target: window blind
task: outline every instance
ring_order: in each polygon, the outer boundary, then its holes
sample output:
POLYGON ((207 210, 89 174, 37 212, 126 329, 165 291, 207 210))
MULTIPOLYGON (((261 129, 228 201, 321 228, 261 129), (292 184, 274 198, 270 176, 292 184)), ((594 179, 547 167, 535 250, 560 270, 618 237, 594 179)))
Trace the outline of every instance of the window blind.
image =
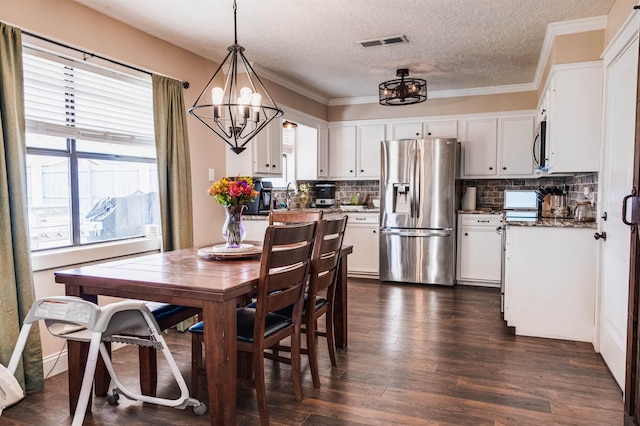
POLYGON ((106 70, 88 64, 38 51, 25 49, 23 54, 25 94, 25 115, 27 132, 99 142, 145 145, 153 145, 155 139, 153 126, 152 89, 150 78, 144 80, 106 70))

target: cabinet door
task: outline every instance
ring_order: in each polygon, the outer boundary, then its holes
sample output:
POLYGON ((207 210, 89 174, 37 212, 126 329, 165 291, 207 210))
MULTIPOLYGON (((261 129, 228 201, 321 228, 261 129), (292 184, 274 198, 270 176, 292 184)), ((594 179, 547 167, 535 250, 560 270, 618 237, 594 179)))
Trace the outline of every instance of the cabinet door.
POLYGON ((227 148, 225 151, 226 165, 226 176, 250 176, 254 174, 253 163, 253 146, 256 142, 255 138, 246 145, 246 149, 239 154, 237 154, 227 148))
POLYGON ((274 120, 252 140, 254 148, 253 153, 253 168, 254 174, 262 176, 264 175, 271 176, 282 176, 282 123, 280 119, 274 120))
POLYGON ((534 128, 534 115, 529 116, 507 117, 499 117, 499 145, 501 148, 501 161, 499 173, 507 175, 529 175, 533 174, 532 144, 534 128))
POLYGON ((391 125, 391 140, 412 139, 421 138, 423 134, 423 124, 419 122, 417 123, 397 123, 391 125))
POLYGON ((464 152, 464 174, 468 176, 478 176, 485 175, 487 176, 496 175, 497 139, 497 118, 482 118, 480 119, 468 119, 465 123, 465 135, 463 144, 464 152))
POLYGON ((329 173, 331 178, 355 178, 356 156, 356 126, 343 126, 330 128, 329 133, 329 173))
POLYGON ((321 125, 318 130, 318 154, 317 176, 320 178, 325 178, 329 177, 329 154, 328 133, 328 129, 325 125, 321 125))
POLYGON ((458 138, 458 123, 455 119, 451 121, 433 122, 429 122, 425 123, 426 132, 424 137, 439 138, 458 138))
POLYGON ((343 245, 353 245, 353 252, 348 258, 348 272, 350 275, 379 276, 379 239, 377 230, 377 226, 348 225, 345 234, 343 245))
POLYGON ((573 69, 563 69, 555 71, 552 77, 549 110, 550 147, 549 158, 549 173, 586 172, 592 172, 599 171, 602 123, 602 99, 603 71, 600 66, 587 66, 573 69))
POLYGON ((499 283, 501 278, 501 237, 496 231, 494 226, 490 227, 461 227, 460 249, 459 279, 471 281, 491 281, 499 283))
POLYGON ((311 165, 318 165, 318 132, 317 128, 301 125, 295 129, 295 180, 318 180, 317 168, 311 165))
POLYGON ((358 126, 357 149, 357 176, 360 178, 367 178, 378 179, 380 175, 380 152, 381 142, 385 137, 385 124, 374 124, 358 126))

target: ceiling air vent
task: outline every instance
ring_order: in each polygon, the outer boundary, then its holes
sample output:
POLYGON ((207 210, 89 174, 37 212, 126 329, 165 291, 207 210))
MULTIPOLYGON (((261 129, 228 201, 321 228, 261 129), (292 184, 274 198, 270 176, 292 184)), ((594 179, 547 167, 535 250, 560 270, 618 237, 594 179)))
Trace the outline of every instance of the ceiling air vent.
POLYGON ((370 47, 390 44, 401 43, 408 43, 407 37, 403 35, 396 36, 392 36, 383 38, 367 40, 356 42, 363 47, 370 47))

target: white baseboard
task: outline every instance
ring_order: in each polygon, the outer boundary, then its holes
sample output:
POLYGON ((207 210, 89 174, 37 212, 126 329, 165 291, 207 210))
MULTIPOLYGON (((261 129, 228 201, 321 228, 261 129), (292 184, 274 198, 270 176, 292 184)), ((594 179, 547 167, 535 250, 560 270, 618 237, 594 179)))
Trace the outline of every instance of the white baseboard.
MULTIPOLYGON (((52 354, 43 358, 43 367, 45 378, 51 377, 64 372, 68 371, 68 356, 67 347, 66 344, 60 352, 52 354)), ((112 351, 118 350, 126 345, 122 343, 112 343, 112 351)))

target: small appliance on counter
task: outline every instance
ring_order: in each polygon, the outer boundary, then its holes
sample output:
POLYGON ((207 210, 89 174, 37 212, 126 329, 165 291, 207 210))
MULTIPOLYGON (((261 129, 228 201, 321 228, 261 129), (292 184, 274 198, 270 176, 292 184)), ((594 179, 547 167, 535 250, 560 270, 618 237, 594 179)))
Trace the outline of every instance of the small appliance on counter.
POLYGON ((315 202, 317 207, 329 207, 335 205, 335 183, 331 182, 317 182, 315 186, 316 201, 315 202))
POLYGON ((257 198, 252 202, 245 203, 246 209, 245 214, 254 215, 268 215, 270 209, 272 197, 272 190, 273 186, 271 182, 264 182, 257 178, 253 178, 254 182, 254 188, 259 194, 257 198))
POLYGON ((539 193, 534 190, 504 190, 504 218, 505 222, 514 221, 534 221, 538 220, 539 214, 539 202, 538 204, 539 193))
POLYGON ((569 216, 569 213, 567 203, 567 190, 566 185, 561 188, 554 186, 545 188, 541 187, 537 190, 538 194, 539 207, 541 214, 539 215, 543 218, 565 218, 569 216))

